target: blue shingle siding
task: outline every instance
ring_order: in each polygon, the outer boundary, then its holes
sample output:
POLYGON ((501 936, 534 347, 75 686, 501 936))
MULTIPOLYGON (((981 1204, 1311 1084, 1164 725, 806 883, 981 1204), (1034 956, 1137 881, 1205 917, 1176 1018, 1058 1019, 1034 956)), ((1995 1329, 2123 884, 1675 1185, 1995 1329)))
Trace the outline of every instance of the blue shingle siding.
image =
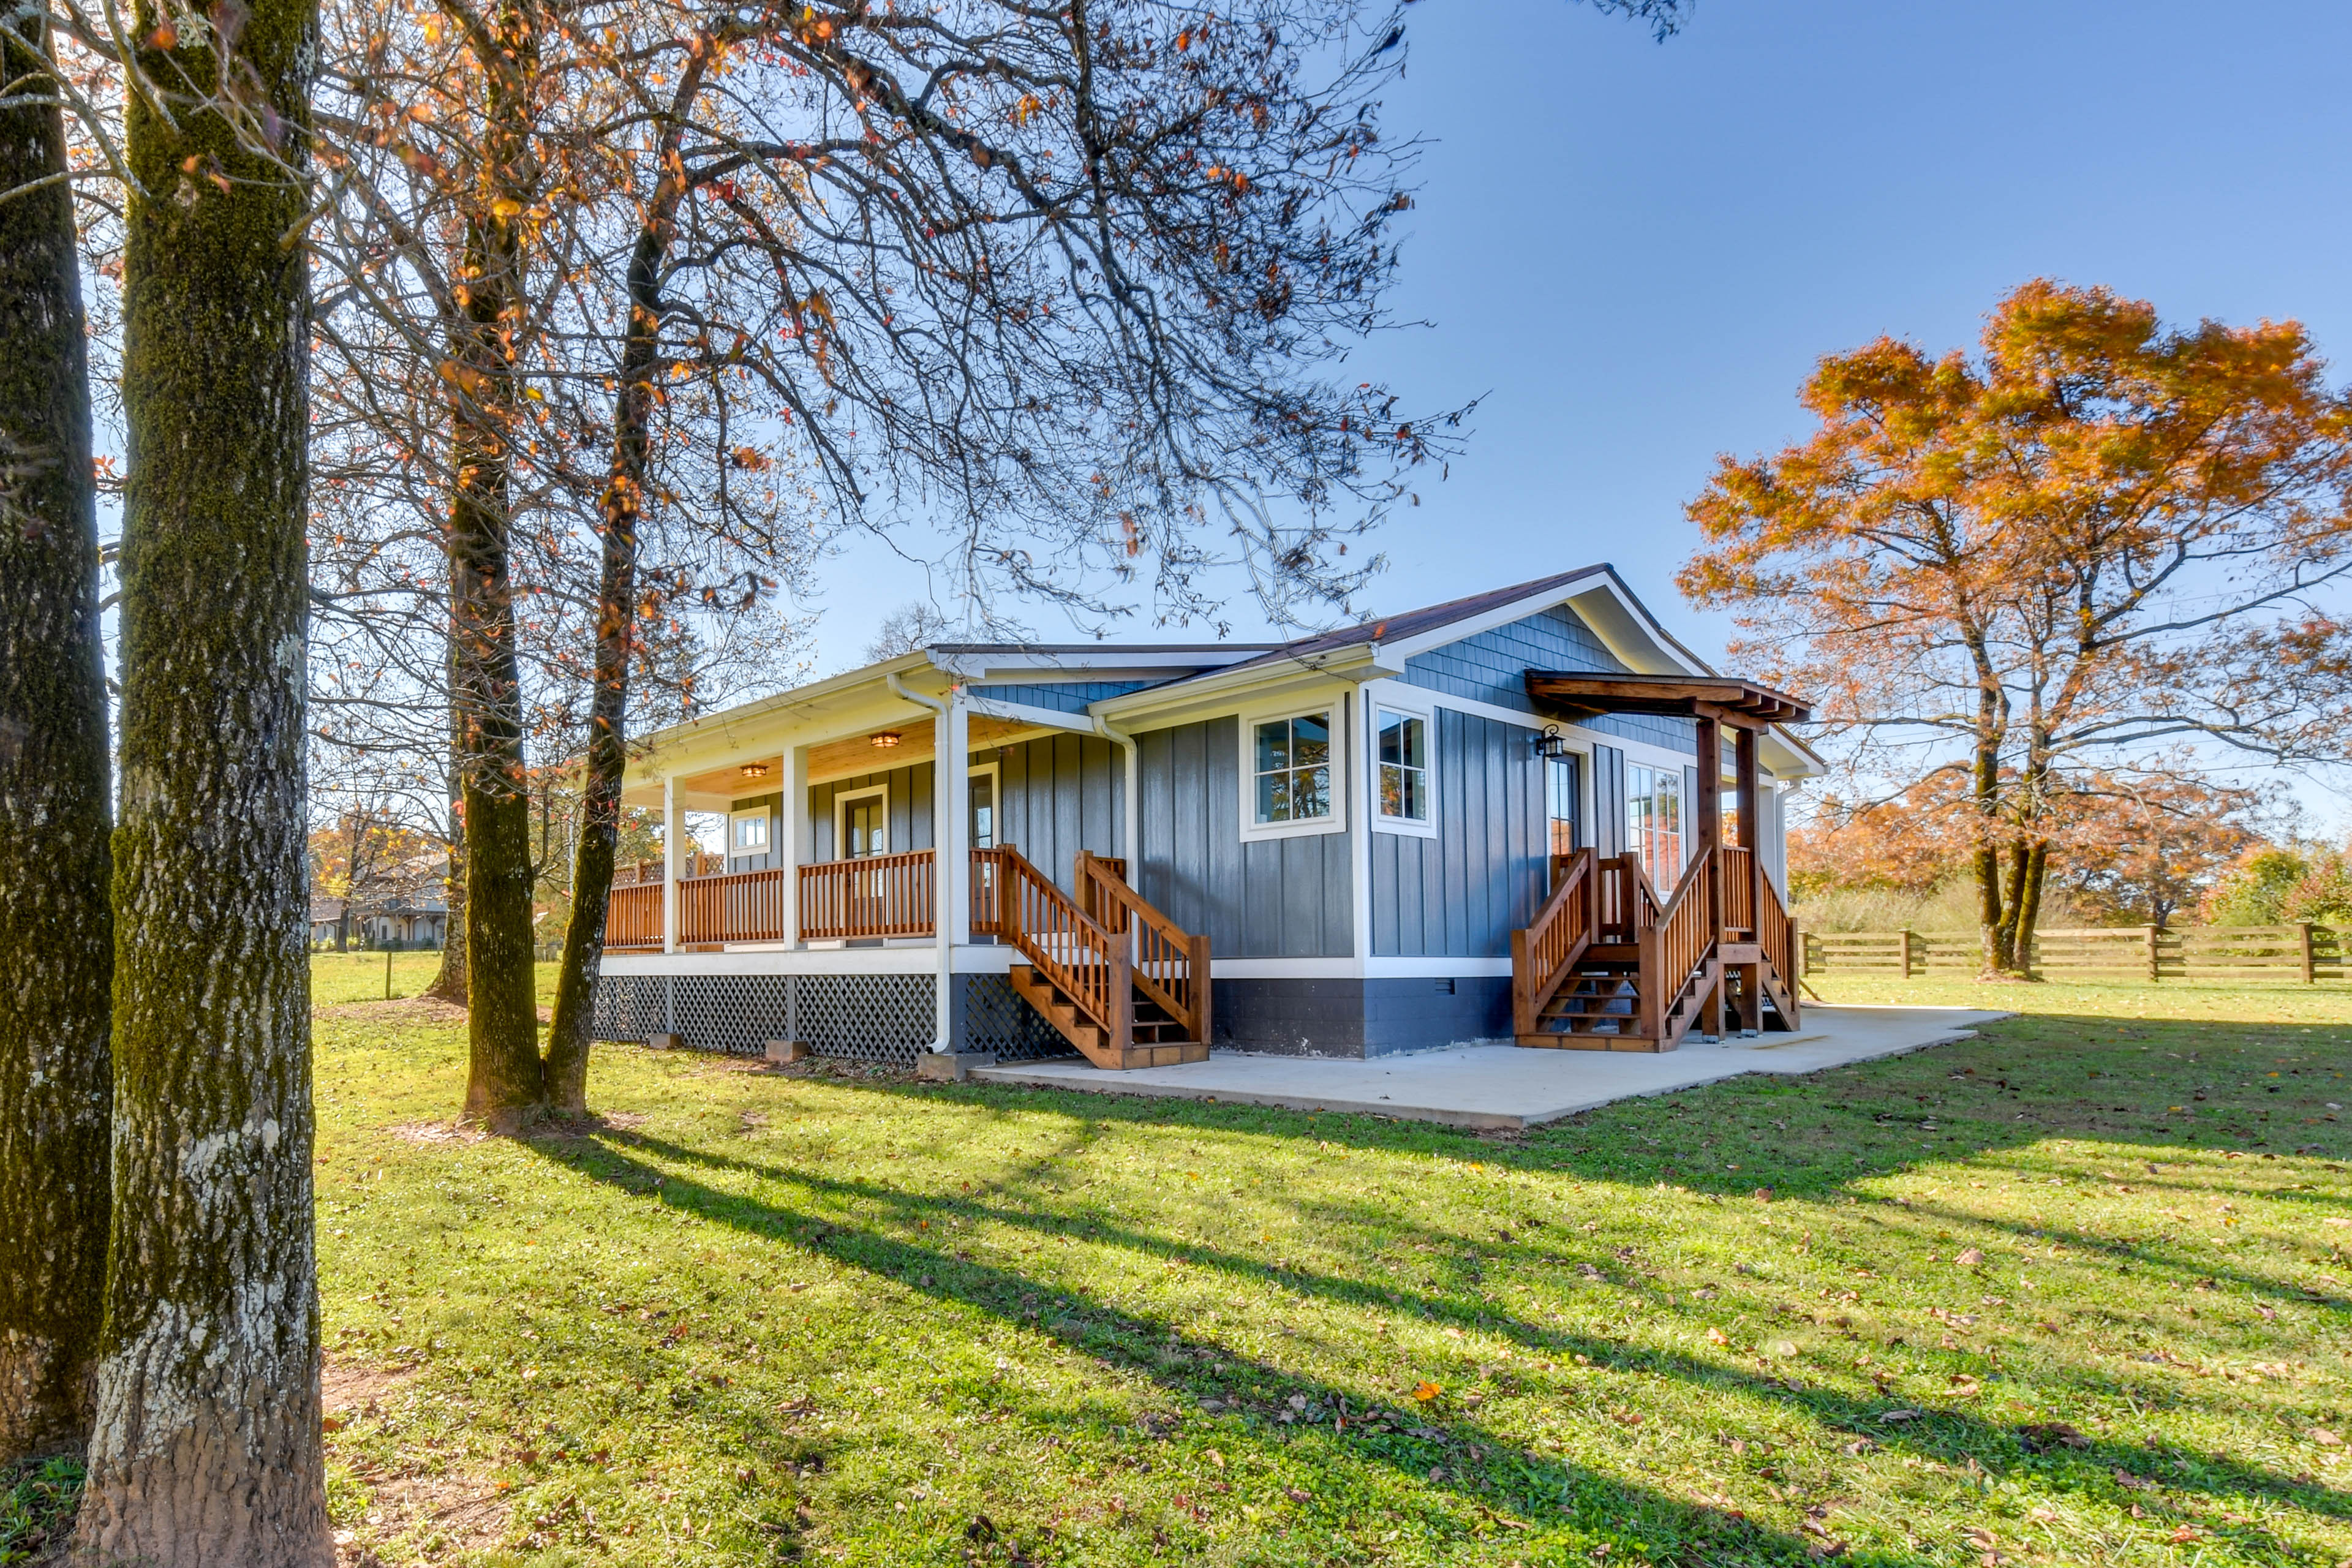
POLYGON ((983 684, 966 688, 969 695, 1071 713, 1083 712, 1091 702, 1162 683, 1154 679, 1120 681, 1034 684, 983 684))
MULTIPOLYGON (((1403 681, 1437 691, 1532 714, 1537 710, 1526 693, 1524 676, 1528 669, 1627 672, 1627 668, 1568 606, 1558 605, 1515 622, 1441 647, 1407 661, 1403 681)), ((1696 745, 1690 721, 1644 715, 1607 715, 1580 721, 1583 728, 1695 753, 1696 745)))

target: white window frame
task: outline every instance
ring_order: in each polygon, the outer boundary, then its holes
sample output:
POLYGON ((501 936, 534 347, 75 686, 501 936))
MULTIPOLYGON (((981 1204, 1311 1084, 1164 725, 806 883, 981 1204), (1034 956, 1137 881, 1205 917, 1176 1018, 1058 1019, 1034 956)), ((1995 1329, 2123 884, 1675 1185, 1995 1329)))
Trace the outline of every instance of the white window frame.
POLYGON ((1351 773, 1349 763, 1352 743, 1347 732, 1354 705, 1338 694, 1315 701, 1300 701, 1244 710, 1239 715, 1238 754, 1240 837, 1245 841, 1346 833, 1351 773), (1331 729, 1330 814, 1322 817, 1295 821, 1260 824, 1255 819, 1255 733, 1258 725, 1277 721, 1321 715, 1331 729))
POLYGON ((1369 822, 1374 830, 1408 837, 1435 838, 1441 806, 1437 786, 1436 748, 1437 739, 1436 705, 1417 699, 1404 700, 1377 692, 1368 692, 1364 740, 1369 822), (1426 786, 1427 817, 1421 820, 1387 816, 1381 809, 1380 793, 1380 718, 1382 710, 1423 722, 1428 761, 1423 771, 1426 786))
POLYGON ((776 849, 775 811, 771 806, 746 810, 730 810, 726 855, 729 859, 774 854, 776 849), (745 847, 738 842, 736 823, 748 820, 762 822, 763 842, 755 847, 745 847))
POLYGON ((835 792, 833 802, 834 820, 834 859, 837 861, 849 859, 846 850, 846 824, 847 807, 852 802, 878 797, 882 803, 882 847, 877 853, 886 855, 896 852, 891 844, 889 787, 886 783, 835 792))
POLYGON ((969 780, 986 774, 991 779, 993 835, 995 844, 1001 846, 1004 843, 1003 816, 1004 799, 1002 783, 1002 766, 1000 760, 968 764, 967 784, 963 807, 965 815, 965 832, 969 835, 970 826, 969 780))

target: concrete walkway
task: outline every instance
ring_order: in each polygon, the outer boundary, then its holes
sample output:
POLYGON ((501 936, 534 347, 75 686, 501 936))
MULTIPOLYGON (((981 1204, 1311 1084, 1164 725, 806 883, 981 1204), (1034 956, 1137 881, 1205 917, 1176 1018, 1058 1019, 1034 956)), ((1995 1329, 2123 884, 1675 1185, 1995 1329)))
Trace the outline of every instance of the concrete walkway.
POLYGON ((2010 1016, 2004 1012, 1936 1007, 1814 1005, 1805 1008, 1803 1031, 1705 1045, 1693 1037, 1673 1053, 1621 1053, 1474 1045, 1364 1060, 1216 1052, 1206 1063, 1110 1072, 1075 1058, 972 1068, 975 1080, 1333 1111, 1356 1111, 1478 1128, 1524 1129, 1631 1097, 1669 1093, 1750 1072, 1799 1075, 1971 1037, 1976 1026, 2010 1016))

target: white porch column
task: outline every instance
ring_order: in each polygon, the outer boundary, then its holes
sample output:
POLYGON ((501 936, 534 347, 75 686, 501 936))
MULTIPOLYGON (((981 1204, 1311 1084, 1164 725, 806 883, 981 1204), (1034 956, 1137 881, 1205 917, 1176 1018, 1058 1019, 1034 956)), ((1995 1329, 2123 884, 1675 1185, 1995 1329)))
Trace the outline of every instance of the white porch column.
POLYGON ((667 954, 677 952, 679 929, 679 883, 682 875, 687 837, 686 813, 676 776, 667 776, 663 780, 665 816, 665 850, 663 901, 663 950, 667 954))
POLYGON ((783 872, 782 935, 786 947, 795 946, 799 941, 798 876, 806 833, 807 812, 805 746, 786 746, 782 755, 776 859, 783 872))
POLYGON ((940 859, 934 879, 940 905, 935 926, 947 946, 968 945, 971 941, 969 784, 969 710, 960 685, 950 688, 943 710, 935 718, 936 747, 935 807, 938 814, 933 838, 940 859))

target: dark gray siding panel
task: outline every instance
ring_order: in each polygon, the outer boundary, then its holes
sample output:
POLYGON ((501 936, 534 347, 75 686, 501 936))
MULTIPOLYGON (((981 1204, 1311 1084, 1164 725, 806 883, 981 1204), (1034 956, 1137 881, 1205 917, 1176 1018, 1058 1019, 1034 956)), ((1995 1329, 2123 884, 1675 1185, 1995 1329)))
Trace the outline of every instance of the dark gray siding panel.
MULTIPOLYGON (((1529 669, 1625 672, 1626 668, 1568 606, 1558 605, 1502 626, 1452 643, 1409 659, 1402 679, 1411 684, 1532 714, 1537 710, 1526 693, 1523 676, 1529 669)), ((1640 715, 1613 715, 1579 721, 1588 729, 1687 752, 1695 750, 1692 728, 1687 720, 1640 715)))
POLYGON ((1229 957, 1343 957, 1351 952, 1351 889, 1348 835, 1338 833, 1244 842, 1240 837, 1238 719, 1227 718, 1139 734, 1141 801, 1139 891, 1185 930, 1208 932, 1214 954, 1229 957))
POLYGON ((1543 857, 1546 827, 1538 769, 1522 727, 1441 708, 1436 716, 1434 748, 1437 834, 1433 839, 1375 831, 1371 840, 1373 951, 1377 955, 1502 957, 1509 952, 1509 932, 1526 923, 1544 891, 1547 876, 1543 857))
POLYGON ((1012 846, 1066 890, 1071 890, 1073 862, 1080 849, 1107 857, 1119 854, 1122 834, 1119 805, 1121 764, 1116 747, 1102 738, 1065 732, 997 749, 974 751, 971 760, 976 766, 995 760, 1000 765, 1001 797, 997 814, 999 843, 1012 846))
POLYGON ((886 783, 888 790, 888 848, 893 854, 933 847, 932 763, 927 761, 911 765, 826 782, 811 787, 808 861, 820 862, 836 858, 835 801, 840 795, 886 783))

